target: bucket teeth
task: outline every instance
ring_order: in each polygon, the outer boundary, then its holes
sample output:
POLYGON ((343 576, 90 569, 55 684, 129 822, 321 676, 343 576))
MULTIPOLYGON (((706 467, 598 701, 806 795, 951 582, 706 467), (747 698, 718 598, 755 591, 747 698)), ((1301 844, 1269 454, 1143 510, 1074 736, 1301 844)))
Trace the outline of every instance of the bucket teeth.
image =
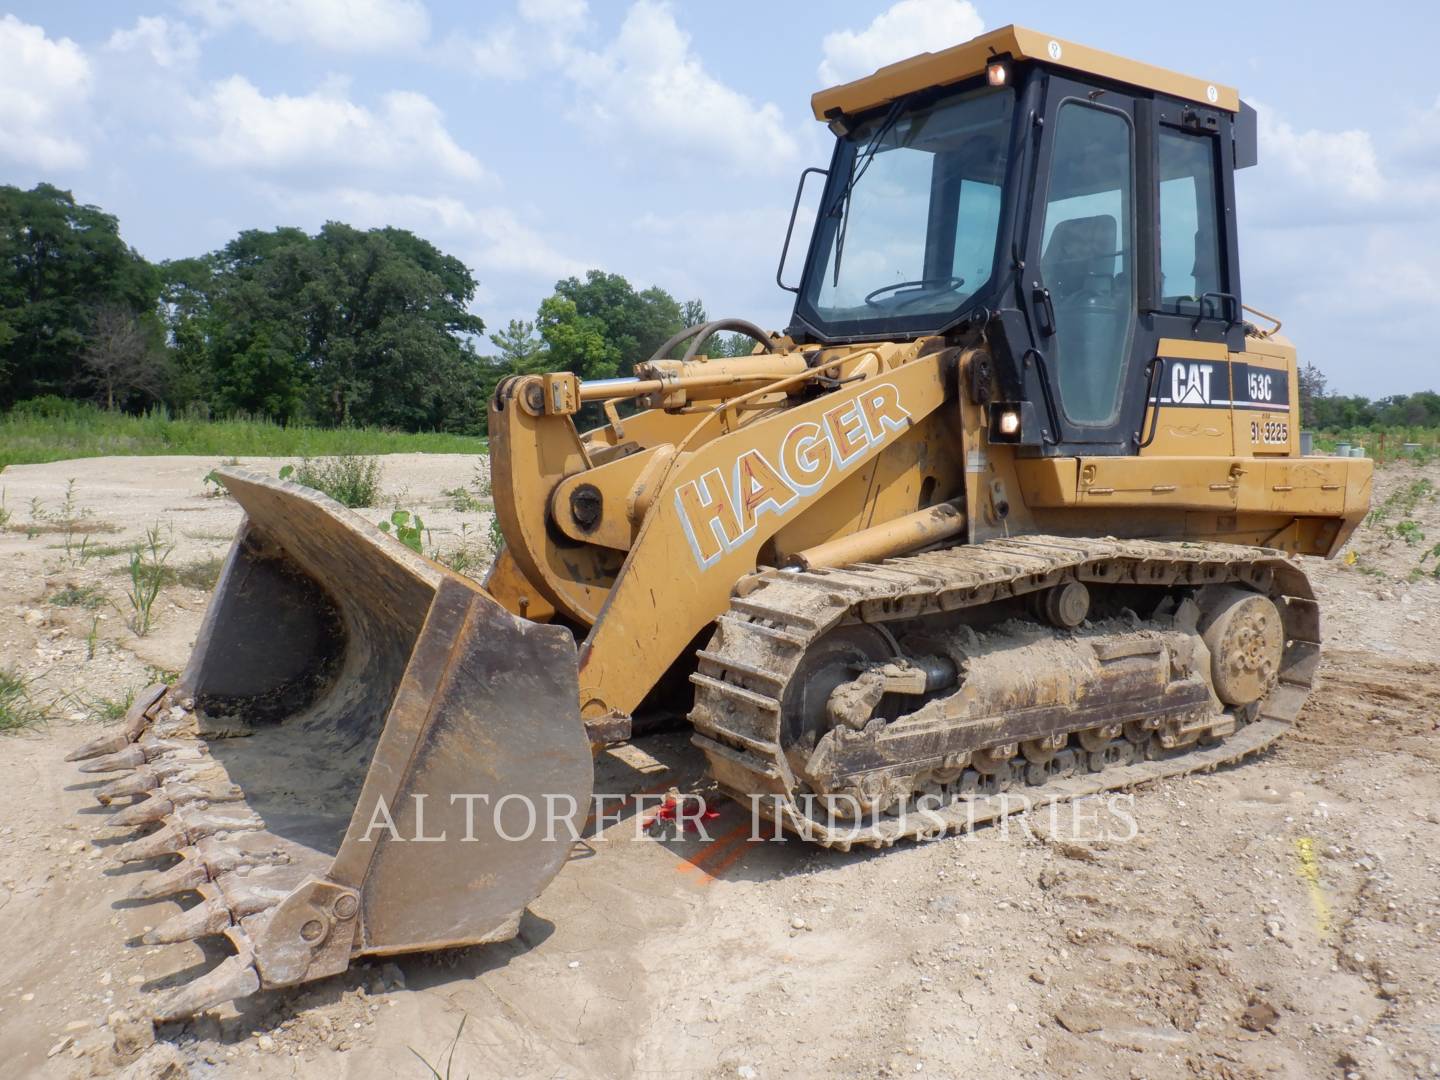
POLYGON ((284 843, 271 834, 264 832, 248 832, 222 841, 214 837, 202 838, 196 845, 196 857, 205 864, 208 874, 213 877, 245 867, 288 864, 292 859, 284 843))
POLYGON ((164 855, 176 853, 187 846, 188 840, 181 828, 172 824, 165 827, 152 834, 116 847, 112 853, 117 861, 124 863, 147 860, 164 855))
POLYGON ((195 906, 172 917, 146 933, 141 940, 150 945, 177 943, 220 933, 231 925, 231 918, 228 906, 220 899, 205 899, 195 906))
MULTIPOLYGON (((104 804, 125 796, 150 793, 162 785, 173 781, 184 783, 203 778, 224 777, 223 769, 200 753, 191 754, 176 751, 102 787, 95 792, 96 799, 104 804)), ((239 788, 227 783, 225 787, 239 792, 239 788)), ((233 801, 220 799, 216 796, 211 801, 233 801)))
POLYGON ((221 832, 242 832, 264 828, 264 820, 242 803, 212 808, 181 807, 173 815, 173 819, 181 825, 192 841, 221 832))
POLYGON ((115 729, 79 747, 67 754, 65 760, 69 762, 81 761, 115 753, 123 750, 133 742, 124 729, 115 729))
POLYGON ((244 797, 239 788, 232 784, 205 785, 182 783, 168 783, 145 800, 120 810, 107 820, 107 824, 119 827, 132 827, 162 820, 182 805, 200 809, 239 801, 244 797))
POLYGON ((200 859, 193 857, 183 857, 181 862, 168 870, 147 876, 128 894, 127 899, 142 901, 159 899, 179 892, 190 891, 207 882, 209 878, 205 864, 200 859))
POLYGON ((228 782, 197 783, 178 779, 166 783, 159 794, 177 805, 194 804, 210 805, 237 802, 243 800, 243 793, 238 785, 228 782))
POLYGON ((163 997, 152 1010, 152 1015, 158 1023, 186 1018, 225 1002, 252 994, 259 989, 260 980, 253 965, 248 958, 232 955, 208 973, 163 997))
POLYGON ((95 791, 95 797, 101 803, 107 805, 117 799, 133 795, 146 794, 159 786, 162 780, 155 768, 140 768, 128 775, 112 781, 95 791))
POLYGON ((107 819, 106 824, 117 827, 134 827, 162 820, 175 809, 173 802, 160 795, 154 795, 134 805, 122 809, 107 819))
POLYGON ((140 861, 178 852, 201 838, 220 833, 250 832, 263 828, 264 821, 247 807, 240 805, 213 810, 184 807, 165 815, 166 826, 154 833, 117 847, 114 852, 115 858, 122 862, 140 861))
POLYGON ((79 767, 79 771, 86 773, 102 773, 129 770, 145 764, 147 759, 144 751, 139 745, 133 744, 121 750, 84 761, 79 767))

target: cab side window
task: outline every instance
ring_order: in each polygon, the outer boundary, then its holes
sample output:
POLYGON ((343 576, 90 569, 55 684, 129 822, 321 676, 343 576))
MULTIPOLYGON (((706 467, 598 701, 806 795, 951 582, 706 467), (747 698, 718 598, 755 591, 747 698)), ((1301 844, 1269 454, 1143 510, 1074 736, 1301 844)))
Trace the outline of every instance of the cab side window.
MULTIPOLYGON (((1194 134, 1163 126, 1158 137, 1161 310, 1191 315, 1200 314, 1200 302, 1205 293, 1229 292, 1225 281, 1219 214, 1220 197, 1217 184, 1216 139, 1209 134, 1194 134)), ((1204 314, 1223 317, 1227 311, 1213 299, 1207 302, 1204 314)))
POLYGON ((1118 416, 1136 305, 1134 277, 1134 174, 1132 126, 1124 113, 1067 100, 1058 110, 1058 128, 1052 154, 1041 245, 1041 270, 1055 313, 1054 356, 1063 411, 1073 424, 1104 427, 1118 416))

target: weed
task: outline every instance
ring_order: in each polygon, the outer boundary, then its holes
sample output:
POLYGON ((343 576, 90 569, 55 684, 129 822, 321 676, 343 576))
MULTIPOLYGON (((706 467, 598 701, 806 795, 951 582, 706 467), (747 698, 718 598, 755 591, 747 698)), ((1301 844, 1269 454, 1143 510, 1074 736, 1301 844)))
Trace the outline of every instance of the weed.
POLYGON ((223 560, 217 556, 192 561, 177 568, 174 573, 175 582, 182 586, 203 591, 209 591, 214 588, 223 567, 223 560))
POLYGON ((1425 561, 1429 558, 1434 558, 1437 562, 1430 572, 1433 577, 1440 578, 1440 543, 1438 543, 1431 548, 1421 554, 1419 561, 1419 568, 1423 569, 1425 561))
MULTIPOLYGON (((443 1075, 439 1072, 437 1066, 432 1064, 412 1047, 407 1047, 416 1058, 429 1070, 432 1080, 451 1080, 451 1071, 453 1064, 454 1053, 462 1034, 469 1013, 463 1015, 456 1032, 445 1053, 445 1071, 443 1075)), ((437 1057, 437 1063, 441 1060, 437 1057)))
POLYGON ((97 545, 87 548, 87 558, 109 558, 119 555, 126 554, 133 550, 133 545, 97 545))
POLYGON ((147 677, 147 683, 162 683, 169 685, 178 681, 181 673, 177 670, 165 669, 148 663, 146 667, 147 677))
POLYGON ((322 492, 349 508, 371 507, 378 501, 382 468, 377 457, 351 454, 324 458, 303 458, 298 466, 284 466, 280 471, 280 479, 292 479, 298 483, 322 492))
POLYGON ((203 489, 201 494, 206 498, 222 498, 228 496, 228 492, 221 479, 217 474, 216 470, 213 469, 202 478, 203 489))
POLYGON ((78 522, 82 518, 91 516, 94 512, 89 509, 79 506, 75 491, 77 481, 73 477, 68 479, 63 500, 57 515, 58 521, 70 523, 78 522))
POLYGON ((473 473, 470 485, 472 489, 479 498, 489 501, 492 497, 492 482, 488 458, 477 458, 473 469, 473 473))
POLYGON ((478 580, 489 567, 493 560, 493 554, 481 544, 473 543, 476 538, 471 535, 469 524, 463 521, 460 525, 460 542, 458 547, 449 552, 431 551, 431 558, 447 566, 458 573, 474 578, 478 580))
POLYGON ((1367 524, 1374 526, 1379 525, 1386 521, 1394 514, 1407 519, 1423 499, 1434 496, 1434 484, 1427 478, 1419 478, 1402 488, 1398 488, 1371 510, 1366 519, 1367 524))
POLYGON ((149 634, 153 621, 153 604, 158 597, 164 582, 165 563, 173 549, 173 541, 162 540, 162 531, 158 522, 147 530, 145 540, 132 550, 128 566, 130 584, 127 594, 131 609, 127 622, 138 638, 149 634))
POLYGON ((505 538, 497 515, 492 512, 488 522, 488 530, 491 547, 497 557, 505 545, 505 538))
POLYGON ((107 601, 104 593, 97 585, 87 585, 81 586, 67 585, 49 598, 51 605, 66 607, 81 607, 87 609, 95 609, 107 601))
POLYGON ((67 694, 60 699, 72 711, 84 712, 91 722, 112 723, 124 718, 134 700, 136 691, 132 688, 121 699, 75 694, 67 694))
POLYGON ((6 504, 6 490, 0 487, 0 529, 7 527, 11 517, 11 513, 6 504))
POLYGON ((418 553, 422 553, 422 539, 426 531, 422 520, 418 514, 413 515, 408 511, 396 509, 388 520, 377 523, 382 532, 390 534, 393 526, 395 538, 418 553))
POLYGON ((99 637, 99 632, 98 628, 99 620, 99 615, 92 617, 92 624, 86 638, 86 655, 87 661, 95 659, 99 637))
POLYGON ((1412 520, 1407 519, 1399 522, 1393 528, 1394 534, 1404 541, 1409 546, 1414 546, 1424 540, 1424 534, 1418 523, 1412 520))
POLYGON ((486 504, 465 488, 457 487, 450 489, 446 489, 441 492, 451 499, 452 509, 458 512, 478 512, 488 508, 486 504))
POLYGON ((0 731, 14 731, 44 722, 48 717, 47 710, 37 704, 30 695, 28 679, 11 669, 0 668, 0 731))

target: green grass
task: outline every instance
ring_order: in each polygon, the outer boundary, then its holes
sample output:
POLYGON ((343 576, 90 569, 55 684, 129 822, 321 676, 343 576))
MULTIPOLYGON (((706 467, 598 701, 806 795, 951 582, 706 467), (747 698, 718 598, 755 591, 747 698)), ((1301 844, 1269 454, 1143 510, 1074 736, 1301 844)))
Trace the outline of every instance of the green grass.
POLYGON ((91 610, 100 606, 106 601, 105 593, 98 586, 92 585, 79 586, 67 585, 52 595, 48 601, 53 605, 67 607, 81 607, 91 610))
POLYGON ((0 668, 0 732, 14 731, 41 723, 47 719, 46 711, 35 703, 30 696, 27 679, 10 669, 0 668))
POLYGON ((39 415, 22 410, 0 416, 0 466, 102 456, 141 455, 170 455, 319 457, 413 452, 436 453, 485 453, 487 441, 479 437, 437 433, 410 433, 374 428, 325 429, 294 424, 286 426, 262 419, 201 420, 171 417, 166 409, 155 409, 142 416, 100 410, 91 406, 79 406, 63 415, 39 415))
MULTIPOLYGON (((172 566, 153 558, 145 557, 133 568, 128 564, 115 567, 111 573, 129 579, 138 575, 139 582, 147 586, 165 587, 179 585, 207 592, 213 588, 223 567, 223 557, 211 556, 176 566, 172 566)), ((124 549, 124 553, 135 553, 135 547, 124 549)))

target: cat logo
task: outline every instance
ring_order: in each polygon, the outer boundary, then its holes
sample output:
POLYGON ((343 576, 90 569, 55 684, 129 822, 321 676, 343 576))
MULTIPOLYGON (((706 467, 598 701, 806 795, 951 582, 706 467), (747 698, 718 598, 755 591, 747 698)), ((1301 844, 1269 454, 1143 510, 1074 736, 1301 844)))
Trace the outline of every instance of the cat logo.
POLYGON ((1175 361, 1171 371, 1171 403, 1179 405, 1209 406, 1212 402, 1211 393, 1211 384, 1214 365, 1209 363, 1195 363, 1175 361))
POLYGON ((782 438, 772 460, 757 448, 741 452, 726 474, 716 467, 681 485, 675 490, 675 507, 696 562, 704 570, 725 554, 741 546, 756 532, 760 517, 768 513, 783 517, 804 497, 820 491, 831 473, 841 472, 866 457, 868 451, 910 427, 913 417, 901 404, 897 387, 889 382, 864 387, 860 393, 826 410, 817 421, 803 421, 793 426, 782 438))

